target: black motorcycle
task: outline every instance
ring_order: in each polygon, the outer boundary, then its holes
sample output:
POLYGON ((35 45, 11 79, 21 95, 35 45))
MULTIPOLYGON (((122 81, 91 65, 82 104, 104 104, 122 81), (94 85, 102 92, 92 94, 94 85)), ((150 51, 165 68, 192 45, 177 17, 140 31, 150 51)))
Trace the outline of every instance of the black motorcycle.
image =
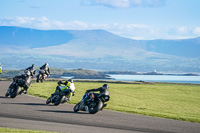
MULTIPOLYGON (((60 103, 64 103, 70 101, 70 100, 73 94, 74 96, 74 93, 69 89, 66 89, 57 93, 51 94, 51 96, 46 100, 46 104, 53 103, 54 103, 55 106, 59 105, 60 103)), ((64 87, 66 86, 64 86, 59 85, 57 86, 61 89, 60 90, 64 87)))
POLYGON ((39 82, 37 83, 42 82, 40 83, 44 82, 45 79, 47 75, 46 75, 44 70, 40 70, 38 75, 37 76, 36 82, 39 82))
POLYGON ((83 96, 81 101, 77 104, 74 107, 74 112, 78 112, 79 110, 82 111, 87 111, 91 114, 94 114, 101 110, 102 111, 105 106, 106 108, 107 104, 104 103, 107 102, 108 102, 110 98, 110 96, 102 94, 100 94, 97 96, 92 92, 86 92, 83 96))
POLYGON ((26 84, 26 81, 29 85, 31 82, 31 78, 32 80, 33 76, 30 71, 26 71, 25 74, 20 75, 22 76, 15 76, 13 79, 13 81, 10 85, 5 95, 5 97, 11 96, 9 97, 13 98, 17 97, 16 96, 20 94, 21 95, 24 91, 23 87, 24 88, 26 84))

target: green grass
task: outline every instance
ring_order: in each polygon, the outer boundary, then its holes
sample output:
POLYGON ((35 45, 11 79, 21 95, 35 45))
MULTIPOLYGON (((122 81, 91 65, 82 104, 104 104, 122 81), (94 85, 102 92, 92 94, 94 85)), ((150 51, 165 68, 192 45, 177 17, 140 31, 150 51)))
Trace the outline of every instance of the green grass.
MULTIPOLYGON (((146 115, 151 116, 181 120, 187 121, 196 122, 200 123, 200 85, 192 85, 170 84, 128 84, 112 83, 108 83, 110 88, 109 90, 111 98, 108 105, 105 109, 129 113, 146 115)), ((54 92, 57 85, 56 82, 47 82, 43 83, 38 83, 32 84, 28 91, 29 94, 45 98, 47 98, 54 92)), ((74 104, 78 103, 81 99, 86 90, 89 89, 97 88, 103 85, 105 83, 93 82, 75 82, 76 90, 76 94, 69 103, 74 104)))
POLYGON ((16 129, 12 128, 1 128, 0 126, 0 133, 57 133, 55 132, 51 132, 43 131, 29 130, 16 129))

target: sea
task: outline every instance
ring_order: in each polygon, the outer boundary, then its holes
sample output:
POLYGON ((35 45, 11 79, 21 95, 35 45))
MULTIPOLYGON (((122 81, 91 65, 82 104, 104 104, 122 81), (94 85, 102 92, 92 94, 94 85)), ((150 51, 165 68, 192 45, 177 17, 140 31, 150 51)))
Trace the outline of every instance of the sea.
POLYGON ((155 82, 161 82, 178 83, 187 83, 196 84, 200 84, 200 76, 184 76, 168 75, 123 75, 113 74, 109 74, 110 78, 114 79, 112 80, 121 81, 138 81, 155 82))
MULTIPOLYGON (((184 76, 168 75, 127 75, 111 74, 106 74, 108 75, 110 79, 106 79, 108 80, 119 81, 138 81, 155 82, 160 82, 177 83, 185 83, 196 84, 200 84, 200 76, 184 76)), ((62 77, 60 78, 69 79, 74 77, 62 77)), ((89 79, 92 80, 107 80, 105 79, 89 79)))

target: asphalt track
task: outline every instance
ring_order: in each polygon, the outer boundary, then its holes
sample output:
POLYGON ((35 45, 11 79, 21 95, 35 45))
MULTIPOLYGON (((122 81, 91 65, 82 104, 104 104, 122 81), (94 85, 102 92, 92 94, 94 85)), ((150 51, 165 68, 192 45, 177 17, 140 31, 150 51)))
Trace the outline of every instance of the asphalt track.
POLYGON ((106 110, 101 111, 96 114, 89 114, 86 112, 82 112, 74 113, 73 110, 74 105, 68 104, 62 104, 58 106, 48 105, 45 104, 46 99, 39 98, 28 95, 23 94, 13 99, 11 98, 5 98, 5 93, 8 87, 11 82, 7 81, 0 81, 0 127, 4 127, 24 129, 42 130, 49 131, 65 132, 78 133, 86 133, 90 132, 101 133, 200 133, 200 124, 198 123, 187 122, 174 120, 158 118, 151 117, 118 112, 106 110))

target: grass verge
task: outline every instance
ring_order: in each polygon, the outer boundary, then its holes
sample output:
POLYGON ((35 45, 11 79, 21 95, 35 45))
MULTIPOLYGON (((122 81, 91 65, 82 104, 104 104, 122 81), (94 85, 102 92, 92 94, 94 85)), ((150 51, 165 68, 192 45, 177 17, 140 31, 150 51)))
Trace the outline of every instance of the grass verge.
MULTIPOLYGON (((193 85, 187 84, 189 85, 173 84, 156 83, 152 84, 136 84, 108 83, 110 88, 109 90, 111 98, 106 109, 110 110, 123 112, 136 114, 140 114, 150 116, 166 118, 181 120, 200 123, 200 85, 193 85)), ((32 84, 28 91, 28 94, 40 97, 47 98, 54 92, 57 85, 55 81, 51 82, 39 83, 32 84)), ((97 88, 103 85, 106 81, 104 82, 75 82, 76 90, 76 95, 71 99, 70 104, 74 104, 78 103, 81 99, 86 90, 89 89, 97 88)))
POLYGON ((44 131, 30 130, 26 130, 22 129, 24 130, 20 129, 8 128, 4 128, 0 127, 0 133, 58 133, 56 132, 50 132, 44 131))

